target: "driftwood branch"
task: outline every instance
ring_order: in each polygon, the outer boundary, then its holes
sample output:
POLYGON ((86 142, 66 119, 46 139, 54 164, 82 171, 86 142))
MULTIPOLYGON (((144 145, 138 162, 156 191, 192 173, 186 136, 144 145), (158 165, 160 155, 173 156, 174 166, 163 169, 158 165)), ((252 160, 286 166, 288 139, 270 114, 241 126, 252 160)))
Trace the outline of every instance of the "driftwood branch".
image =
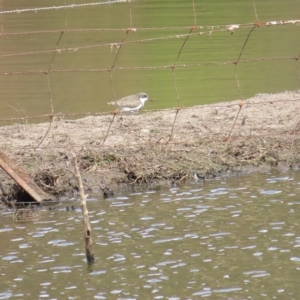
MULTIPOLYGON (((40 188, 36 184, 31 178, 14 160, 10 158, 0 149, 0 167, 20 186, 37 202, 41 202, 50 200, 53 201, 58 201, 55 197, 46 193, 40 188)), ((1 187, 2 193, 5 195, 4 187, 1 187)))
POLYGON ((75 168, 75 175, 77 179, 78 183, 80 197, 81 199, 81 205, 83 217, 84 229, 85 245, 87 261, 90 263, 94 262, 93 243, 91 235, 91 228, 89 220, 89 214, 86 203, 86 197, 89 195, 85 195, 81 177, 78 166, 77 162, 77 158, 75 154, 73 153, 74 164, 75 168))

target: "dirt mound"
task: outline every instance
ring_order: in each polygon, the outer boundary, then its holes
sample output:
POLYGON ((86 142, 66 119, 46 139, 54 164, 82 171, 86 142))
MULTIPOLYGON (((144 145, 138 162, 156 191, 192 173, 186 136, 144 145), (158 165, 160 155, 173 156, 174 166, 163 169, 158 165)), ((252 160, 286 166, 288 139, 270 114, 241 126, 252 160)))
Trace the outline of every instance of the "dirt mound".
MULTIPOLYGON (((66 193, 72 193, 78 189, 74 174, 74 169, 71 152, 76 153, 86 190, 90 192, 102 192, 107 193, 111 190, 128 187, 139 184, 159 184, 170 181, 179 183, 185 180, 201 180, 205 178, 271 168, 299 168, 299 138, 300 122, 298 114, 300 106, 300 91, 270 95, 261 94, 243 102, 237 101, 179 109, 180 108, 122 116, 117 115, 91 116, 76 120, 56 120, 51 124, 19 124, 0 127, 1 142, 0 146, 4 152, 21 164, 43 190, 54 195, 62 195, 66 193)), ((1 171, 0 179, 8 193, 14 190, 13 182, 1 171)))

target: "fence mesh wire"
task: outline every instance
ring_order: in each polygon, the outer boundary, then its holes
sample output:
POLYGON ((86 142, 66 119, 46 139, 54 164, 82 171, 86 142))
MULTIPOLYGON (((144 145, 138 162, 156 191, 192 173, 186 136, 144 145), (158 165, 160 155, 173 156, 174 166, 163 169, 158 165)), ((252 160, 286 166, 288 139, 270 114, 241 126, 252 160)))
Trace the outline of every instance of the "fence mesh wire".
MULTIPOLYGON (((252 137, 281 136, 288 139, 292 145, 299 131, 299 121, 298 111, 300 104, 300 94, 289 94, 273 96, 272 100, 263 101, 262 95, 246 101, 240 77, 240 67, 245 66, 277 61, 282 61, 295 75, 295 81, 300 82, 300 72, 299 65, 300 49, 296 49, 292 56, 278 52, 278 56, 270 57, 263 54, 259 57, 243 59, 244 52, 248 50, 251 38, 268 26, 278 30, 278 45, 280 45, 281 29, 284 25, 290 28, 300 27, 300 19, 276 20, 260 21, 259 14, 255 0, 250 1, 254 21, 251 23, 202 25, 197 12, 198 3, 194 0, 190 0, 189 25, 174 27, 157 27, 155 18, 149 27, 134 27, 134 20, 143 17, 135 8, 137 1, 112 1, 69 4, 51 6, 18 8, 6 1, 1 0, 0 12, 1 32, 1 44, 0 59, 3 63, 0 69, 0 80, 11 87, 11 93, 17 94, 23 91, 14 91, 14 82, 25 81, 29 78, 38 85, 43 85, 45 98, 41 100, 32 89, 30 106, 41 106, 44 113, 32 114, 22 108, 22 103, 17 107, 6 102, 6 106, 17 113, 16 117, 5 117, 1 115, 0 121, 3 125, 17 123, 20 132, 15 137, 9 136, 2 140, 2 145, 7 149, 14 146, 14 141, 26 134, 30 134, 30 140, 18 147, 35 149, 51 147, 55 148, 66 147, 66 143, 74 147, 82 147, 89 138, 94 141, 89 147, 104 147, 112 144, 110 137, 121 131, 124 136, 122 141, 128 145, 143 144, 181 144, 201 141, 208 134, 226 145, 233 139, 246 140, 252 137), (105 77, 113 98, 117 100, 115 87, 118 80, 117 71, 126 71, 129 75, 137 71, 154 71, 169 73, 172 79, 170 86, 175 96, 172 109, 147 109, 144 118, 148 123, 151 136, 144 134, 140 131, 130 130, 136 133, 134 140, 123 131, 127 123, 136 122, 129 117, 120 124, 118 112, 94 108, 92 112, 73 111, 66 106, 64 111, 57 109, 54 100, 64 80, 73 80, 72 74, 90 74, 95 79, 92 86, 87 82, 81 83, 83 91, 97 86, 97 79, 105 77), (179 85, 182 78, 179 71, 203 68, 209 69, 231 66, 232 76, 239 100, 232 103, 222 103, 211 106, 193 107, 185 107, 181 100, 179 85), (204 35, 209 36, 222 34, 225 40, 238 32, 242 32, 238 37, 240 46, 234 59, 229 59, 220 51, 219 59, 207 61, 181 60, 194 39, 204 35), (85 12, 86 7, 100 7, 106 5, 124 5, 123 12, 128 18, 128 27, 70 28, 68 14, 69 10, 77 10, 79 14, 85 12), (149 65, 126 63, 122 54, 126 46, 149 47, 159 47, 160 43, 168 43, 173 41, 175 55, 157 64, 149 65), (54 14, 63 13, 64 24, 59 30, 49 24, 49 29, 40 29, 38 23, 35 30, 26 30, 26 23, 22 29, 7 22, 21 23, 24 16, 29 20, 32 15, 41 13, 54 14), (74 57, 75 52, 87 57, 90 49, 98 49, 100 57, 103 49, 110 53, 110 61, 100 60, 95 64, 85 59, 86 65, 79 65, 74 57), (76 134, 80 121, 73 122, 73 118, 91 117, 83 126, 87 126, 85 136, 78 140, 72 140, 72 136, 76 134), (89 41, 90 34, 108 32, 112 40, 89 41), (42 135, 33 127, 25 124, 44 120, 42 135), (11 49, 9 45, 11 41, 24 45, 24 39, 29 45, 23 49, 11 49), (83 45, 75 43, 78 35, 85 35, 86 41, 83 45), (59 87, 53 84, 52 76, 62 79, 59 87), (70 126, 62 131, 59 122, 69 122, 70 126), (37 68, 35 64, 36 60, 42 62, 43 68, 37 68), (262 118, 258 119, 256 113, 265 111, 262 118), (289 106, 289 110, 282 114, 282 108, 289 106), (13 19, 6 20, 7 15, 14 15, 13 19), (101 121, 93 117, 103 115, 101 121), (191 133, 186 137, 186 131, 191 133)), ((5 137, 4 128, 1 136, 5 137)))

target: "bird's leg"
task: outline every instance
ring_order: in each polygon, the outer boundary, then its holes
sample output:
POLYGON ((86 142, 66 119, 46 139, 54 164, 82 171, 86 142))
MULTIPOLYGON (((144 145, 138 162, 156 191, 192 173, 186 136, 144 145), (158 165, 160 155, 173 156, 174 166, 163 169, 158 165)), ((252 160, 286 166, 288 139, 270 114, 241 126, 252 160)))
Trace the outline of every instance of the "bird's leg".
POLYGON ((119 120, 121 120, 122 122, 123 118, 123 112, 118 110, 117 108, 114 113, 116 114, 120 114, 120 116, 119 120))

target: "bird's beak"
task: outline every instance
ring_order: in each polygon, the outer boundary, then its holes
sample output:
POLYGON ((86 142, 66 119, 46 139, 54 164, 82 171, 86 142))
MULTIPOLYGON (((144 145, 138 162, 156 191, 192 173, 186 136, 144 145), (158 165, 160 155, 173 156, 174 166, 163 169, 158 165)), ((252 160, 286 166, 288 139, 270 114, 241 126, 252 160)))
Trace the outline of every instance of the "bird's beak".
POLYGON ((154 101, 151 99, 147 99, 152 102, 154 101))

